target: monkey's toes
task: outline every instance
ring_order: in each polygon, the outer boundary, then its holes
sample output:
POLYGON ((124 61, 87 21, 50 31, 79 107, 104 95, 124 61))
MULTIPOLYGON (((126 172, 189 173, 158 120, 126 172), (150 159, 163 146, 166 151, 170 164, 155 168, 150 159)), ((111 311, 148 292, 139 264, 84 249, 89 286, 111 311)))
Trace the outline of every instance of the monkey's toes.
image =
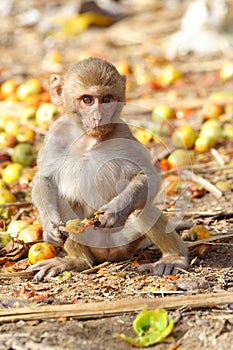
POLYGON ((165 262, 161 260, 155 263, 144 264, 138 267, 142 271, 148 271, 152 273, 152 274, 156 276, 173 275, 177 273, 180 269, 187 269, 187 264, 185 263, 171 263, 165 262))

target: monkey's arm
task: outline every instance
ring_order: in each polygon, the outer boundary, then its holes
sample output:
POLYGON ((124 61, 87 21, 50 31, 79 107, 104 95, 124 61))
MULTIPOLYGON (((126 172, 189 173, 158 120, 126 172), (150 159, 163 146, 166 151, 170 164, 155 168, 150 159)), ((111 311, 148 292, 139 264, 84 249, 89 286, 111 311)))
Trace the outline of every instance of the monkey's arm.
POLYGON ((146 204, 147 200, 151 201, 154 197, 156 190, 158 186, 158 177, 154 174, 150 176, 150 182, 148 182, 148 176, 144 172, 140 172, 134 176, 127 186, 115 197, 108 203, 98 210, 103 213, 100 219, 100 227, 119 227, 124 225, 129 215, 134 211, 138 209, 142 209, 146 204), (154 186, 151 184, 154 183, 154 186))
POLYGON ((57 201, 58 195, 56 186, 51 179, 40 175, 39 171, 34 178, 33 181, 32 196, 32 200, 35 206, 38 211, 43 228, 43 236, 44 240, 48 242, 57 246, 63 245, 64 241, 62 238, 62 234, 57 227, 61 224, 61 219, 59 215, 57 205, 57 201))

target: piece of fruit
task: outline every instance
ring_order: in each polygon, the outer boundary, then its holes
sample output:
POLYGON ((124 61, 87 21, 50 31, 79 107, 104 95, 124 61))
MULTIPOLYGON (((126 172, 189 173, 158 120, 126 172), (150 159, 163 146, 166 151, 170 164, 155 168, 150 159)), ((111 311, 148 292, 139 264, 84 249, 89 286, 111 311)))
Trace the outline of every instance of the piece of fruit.
POLYGON ((172 140, 174 144, 177 148, 184 148, 191 149, 194 145, 196 139, 198 135, 197 131, 189 125, 182 125, 177 128, 176 129, 172 135, 172 140))
POLYGON ((211 139, 215 142, 222 136, 222 130, 221 125, 217 120, 213 119, 206 121, 202 126, 200 132, 199 137, 203 137, 211 139))
POLYGON ((180 108, 175 111, 175 118, 179 120, 181 120, 188 119, 192 113, 192 110, 188 108, 182 107, 184 108, 180 108))
POLYGON ((30 166, 35 158, 35 151, 32 145, 28 143, 19 143, 21 144, 16 145, 13 151, 12 158, 13 161, 17 163, 21 164, 24 166, 30 166))
POLYGON ((196 152, 203 153, 209 151, 211 148, 215 146, 215 141, 212 139, 211 138, 202 136, 203 137, 199 137, 196 139, 194 148, 196 152))
POLYGON ((14 135, 15 136, 17 135, 19 127, 19 125, 17 121, 12 119, 9 119, 5 121, 4 127, 5 131, 10 133, 14 135))
POLYGON ((213 102, 209 102, 203 106, 202 114, 203 114, 204 119, 209 119, 216 118, 223 114, 224 110, 223 106, 222 106, 218 104, 213 102))
POLYGON ((54 246, 48 243, 44 242, 40 242, 33 244, 30 248, 28 253, 28 257, 30 264, 35 264, 40 261, 43 260, 45 260, 53 258, 56 256, 56 250, 54 246))
POLYGON ((11 236, 12 237, 16 238, 20 232, 30 225, 27 221, 19 220, 12 220, 8 226, 7 231, 11 236))
POLYGON ((191 165, 192 163, 192 161, 190 153, 184 149, 177 149, 171 153, 168 158, 168 162, 171 167, 177 167, 191 165))
POLYGON ((101 216, 101 213, 97 211, 96 213, 95 211, 94 217, 89 219, 85 218, 82 220, 77 219, 69 220, 66 222, 66 226, 61 226, 58 228, 62 231, 67 232, 73 234, 79 234, 84 232, 90 228, 95 226, 98 223, 101 216))
POLYGON ((168 86, 175 82, 175 81, 181 77, 181 73, 175 66, 171 65, 168 65, 164 67, 161 72, 157 78, 158 83, 163 87, 167 87, 168 86))
POLYGON ((201 225, 196 225, 192 227, 188 230, 187 236, 185 236, 186 239, 192 241, 200 240, 205 239, 211 238, 210 237, 210 231, 205 227, 201 225))
POLYGON ((145 144, 153 140, 153 136, 151 132, 146 130, 142 128, 138 128, 134 133, 134 135, 137 139, 137 140, 143 144, 145 144))
POLYGON ((28 127, 23 125, 22 124, 19 128, 18 133, 16 137, 18 141, 19 142, 23 143, 24 142, 34 142, 35 140, 36 135, 35 131, 28 127))
POLYGON ((233 62, 228 62, 224 64, 220 71, 220 77, 222 80, 226 80, 231 79, 233 78, 233 62))
POLYGON ((8 233, 4 232, 0 232, 0 249, 4 247, 11 241, 11 237, 8 233))
POLYGON ((225 125, 222 132, 222 136, 225 138, 229 139, 233 139, 233 125, 225 125))
POLYGON ((7 80, 1 85, 0 94, 3 99, 5 99, 15 94, 16 91, 19 85, 15 80, 11 79, 10 79, 8 80, 7 80))
POLYGON ((152 111, 152 120, 156 121, 169 120, 174 119, 175 113, 174 115, 174 110, 170 107, 166 105, 159 105, 155 107, 154 107, 152 111))
POLYGON ((40 94, 43 90, 43 88, 40 82, 37 78, 30 78, 30 79, 26 81, 26 84, 31 93, 32 94, 36 94, 34 95, 40 94))
POLYGON ((0 135, 0 146, 1 148, 8 147, 13 147, 17 144, 17 140, 15 136, 12 134, 8 132, 1 132, 0 135))
POLYGON ((31 224, 33 225, 28 225, 27 227, 20 231, 18 235, 18 239, 23 241, 26 243, 33 242, 37 242, 42 239, 42 229, 41 225, 37 224, 31 224))
POLYGON ((46 125, 44 126, 46 126, 50 124, 55 118, 57 115, 58 117, 59 112, 57 107, 51 103, 42 103, 38 109, 37 108, 36 117, 36 124, 40 126, 46 125))
POLYGON ((14 164, 9 164, 3 171, 2 178, 5 183, 10 184, 17 181, 20 177, 22 172, 22 165, 17 163, 12 163, 14 164))

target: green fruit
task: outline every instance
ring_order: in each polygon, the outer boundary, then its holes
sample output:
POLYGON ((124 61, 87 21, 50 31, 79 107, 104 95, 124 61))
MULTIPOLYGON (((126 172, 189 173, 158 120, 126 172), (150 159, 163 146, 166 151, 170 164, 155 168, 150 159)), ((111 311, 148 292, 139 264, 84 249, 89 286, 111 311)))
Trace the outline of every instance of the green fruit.
POLYGON ((18 163, 24 166, 30 166, 35 158, 35 152, 33 146, 27 143, 21 143, 15 146, 12 157, 12 160, 16 163, 18 163))
POLYGON ((214 120, 210 120, 206 122, 205 122, 201 128, 200 134, 199 137, 204 138, 202 137, 211 139, 215 142, 220 138, 222 137, 222 133, 221 124, 214 120))
POLYGON ((6 246, 11 240, 11 236, 7 233, 3 232, 5 233, 1 232, 0 235, 0 249, 6 246))
POLYGON ((29 223, 25 221, 21 220, 12 220, 9 225, 7 229, 7 234, 8 232, 11 236, 12 237, 17 237, 19 232, 20 232, 25 229, 25 228, 29 226, 29 223))
POLYGON ((228 126, 224 127, 223 132, 223 136, 224 138, 233 139, 233 125, 226 125, 228 126))

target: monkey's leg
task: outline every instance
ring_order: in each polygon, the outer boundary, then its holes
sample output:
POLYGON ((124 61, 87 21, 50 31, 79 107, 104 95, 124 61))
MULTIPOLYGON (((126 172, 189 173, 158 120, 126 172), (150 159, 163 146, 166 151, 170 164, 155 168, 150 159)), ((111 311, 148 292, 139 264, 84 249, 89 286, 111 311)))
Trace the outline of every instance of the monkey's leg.
POLYGON ((64 245, 64 248, 68 255, 67 257, 58 257, 38 262, 37 264, 33 265, 28 268, 29 271, 35 271, 39 270, 34 277, 34 281, 38 282, 39 281, 46 280, 59 274, 65 271, 75 271, 79 272, 91 267, 94 263, 94 257, 90 252, 89 248, 71 240, 68 238, 64 245))
POLYGON ((165 275, 172 274, 176 273, 178 268, 187 269, 188 267, 188 250, 185 244, 175 230, 169 231, 165 229, 168 227, 168 221, 165 215, 162 212, 153 226, 145 235, 160 249, 162 253, 162 257, 158 262, 147 264, 141 265, 140 269, 145 270, 149 270, 155 275, 165 275))

